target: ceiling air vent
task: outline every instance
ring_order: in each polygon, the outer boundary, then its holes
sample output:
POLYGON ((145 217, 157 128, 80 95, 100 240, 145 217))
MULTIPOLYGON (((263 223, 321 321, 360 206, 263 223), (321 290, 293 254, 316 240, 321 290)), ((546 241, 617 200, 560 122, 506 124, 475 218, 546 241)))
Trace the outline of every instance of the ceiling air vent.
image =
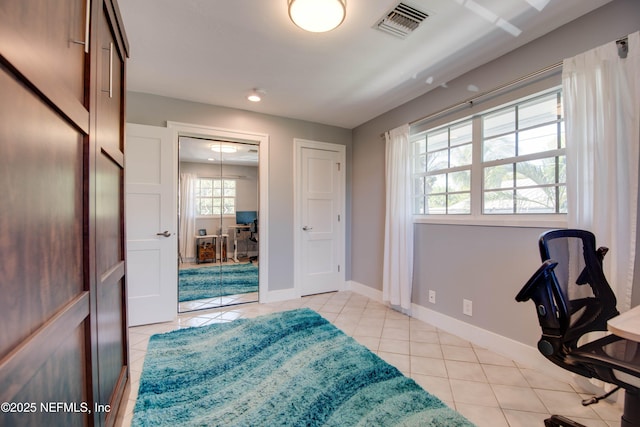
POLYGON ((429 15, 406 4, 401 2, 377 23, 376 27, 380 30, 404 39, 416 29, 429 15))

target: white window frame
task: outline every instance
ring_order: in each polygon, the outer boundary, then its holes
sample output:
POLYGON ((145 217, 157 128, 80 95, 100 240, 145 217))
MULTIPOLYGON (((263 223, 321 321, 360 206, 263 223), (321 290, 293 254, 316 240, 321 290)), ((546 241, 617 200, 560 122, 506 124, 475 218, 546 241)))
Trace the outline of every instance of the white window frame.
MULTIPOLYGON (((482 160, 482 116, 516 104, 520 104, 538 97, 562 91, 559 86, 539 92, 504 103, 493 108, 489 108, 474 114, 434 126, 410 136, 412 142, 423 138, 426 133, 435 130, 452 126, 470 119, 474 122, 473 127, 473 143, 471 171, 471 214, 414 214, 413 223, 448 224, 492 226, 499 226, 561 228, 567 226, 567 217, 566 213, 514 214, 482 214, 483 192, 483 170, 485 166, 482 160)), ((565 149, 555 150, 555 154, 563 154, 565 149)), ((412 186, 413 188, 415 175, 412 170, 412 186)), ((416 161, 412 158, 412 165, 416 161)))
POLYGON ((223 196, 225 195, 207 197, 205 198, 216 199, 221 199, 221 206, 224 206, 224 199, 234 199, 234 209, 233 213, 214 213, 207 215, 198 212, 197 198, 203 198, 195 195, 196 201, 196 217, 201 218, 210 218, 222 216, 235 216, 237 209, 237 180, 232 178, 231 179, 216 177, 211 177, 203 176, 196 178, 198 182, 202 180, 208 180, 213 182, 217 181, 221 181, 222 188, 224 191, 224 181, 231 181, 235 182, 235 192, 234 196, 223 196))

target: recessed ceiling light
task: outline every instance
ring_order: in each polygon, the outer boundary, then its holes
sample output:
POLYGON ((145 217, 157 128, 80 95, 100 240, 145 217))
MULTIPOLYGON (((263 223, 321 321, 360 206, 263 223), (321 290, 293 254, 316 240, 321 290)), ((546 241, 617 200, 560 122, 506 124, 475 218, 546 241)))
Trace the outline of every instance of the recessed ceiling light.
POLYGON ((326 32, 332 30, 340 25, 344 20, 346 13, 346 0, 288 0, 289 5, 288 8, 289 15, 294 24, 303 29, 310 32, 326 32))

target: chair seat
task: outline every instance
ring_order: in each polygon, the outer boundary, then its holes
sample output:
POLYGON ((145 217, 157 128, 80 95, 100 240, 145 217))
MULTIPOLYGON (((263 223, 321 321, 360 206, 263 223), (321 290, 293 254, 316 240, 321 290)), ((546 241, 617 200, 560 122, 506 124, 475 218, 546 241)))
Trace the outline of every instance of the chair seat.
POLYGON ((609 335, 583 345, 570 352, 567 356, 567 362, 573 364, 586 365, 590 367, 593 372, 593 377, 626 388, 633 387, 640 393, 640 343, 632 341, 613 335, 609 335))

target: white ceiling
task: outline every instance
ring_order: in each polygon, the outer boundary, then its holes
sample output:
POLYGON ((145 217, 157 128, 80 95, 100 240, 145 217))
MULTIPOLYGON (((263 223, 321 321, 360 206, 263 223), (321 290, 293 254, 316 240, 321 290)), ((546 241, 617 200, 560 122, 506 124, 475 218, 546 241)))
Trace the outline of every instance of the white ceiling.
POLYGON ((428 13, 430 17, 404 40, 374 29, 376 23, 398 3, 392 0, 347 0, 347 16, 342 25, 329 33, 308 33, 295 26, 287 16, 287 0, 118 0, 131 48, 127 74, 128 90, 334 125, 351 129, 522 45, 610 1, 605 0, 408 0, 404 3, 428 13), (265 91, 262 102, 255 104, 245 98, 254 87, 265 91))
POLYGON ((227 141, 187 137, 181 136, 179 139, 179 153, 181 161, 190 162, 214 164, 219 164, 223 163, 229 165, 257 166, 259 153, 256 145, 227 141), (232 147, 233 151, 227 152, 215 151, 214 147, 232 147))

